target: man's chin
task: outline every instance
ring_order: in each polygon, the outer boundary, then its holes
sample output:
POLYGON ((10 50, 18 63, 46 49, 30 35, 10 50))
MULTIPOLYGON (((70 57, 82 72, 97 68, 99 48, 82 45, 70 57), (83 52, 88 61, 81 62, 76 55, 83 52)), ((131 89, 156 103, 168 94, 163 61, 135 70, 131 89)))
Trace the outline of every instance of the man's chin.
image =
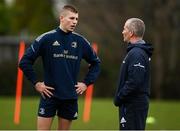
POLYGON ((126 42, 128 41, 124 39, 123 41, 126 42))
POLYGON ((73 29, 69 29, 68 32, 73 32, 75 30, 73 29))
POLYGON ((129 41, 125 39, 123 40, 125 43, 129 43, 129 41))

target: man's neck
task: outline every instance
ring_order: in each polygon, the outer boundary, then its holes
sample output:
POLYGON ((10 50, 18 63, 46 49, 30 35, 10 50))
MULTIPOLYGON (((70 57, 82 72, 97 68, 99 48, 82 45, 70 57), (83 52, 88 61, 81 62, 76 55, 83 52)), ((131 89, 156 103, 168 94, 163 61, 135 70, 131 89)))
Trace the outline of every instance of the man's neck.
POLYGON ((140 37, 133 37, 130 39, 130 43, 133 44, 138 43, 138 41, 142 41, 143 39, 140 37))
POLYGON ((66 33, 68 33, 67 29, 66 31, 60 24, 59 28, 66 33))

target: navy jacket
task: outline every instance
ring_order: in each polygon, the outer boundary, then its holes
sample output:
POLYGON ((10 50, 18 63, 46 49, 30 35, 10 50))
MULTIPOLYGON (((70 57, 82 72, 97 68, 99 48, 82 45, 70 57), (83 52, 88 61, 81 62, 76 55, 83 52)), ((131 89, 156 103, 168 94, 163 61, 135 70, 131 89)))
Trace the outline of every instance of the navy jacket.
POLYGON ((39 81, 33 68, 33 64, 40 55, 42 58, 44 70, 44 81, 45 85, 55 88, 54 96, 60 99, 77 99, 77 94, 75 90, 75 86, 77 83, 77 78, 80 66, 81 59, 84 59, 90 64, 88 72, 84 79, 84 82, 87 86, 95 82, 100 72, 100 66, 99 68, 100 61, 96 54, 91 47, 88 41, 80 35, 73 32, 65 33, 58 26, 58 28, 49 32, 45 33, 38 37, 26 51, 19 64, 19 66, 22 70, 27 78, 34 84, 39 81))
POLYGON ((127 54, 124 59, 121 66, 120 73, 119 81, 117 90, 115 96, 114 100, 114 104, 117 106, 122 106, 122 104, 127 103, 148 103, 148 99, 150 92, 150 61, 153 49, 151 45, 152 44, 142 43, 138 43, 134 44, 129 44, 127 48, 127 54))

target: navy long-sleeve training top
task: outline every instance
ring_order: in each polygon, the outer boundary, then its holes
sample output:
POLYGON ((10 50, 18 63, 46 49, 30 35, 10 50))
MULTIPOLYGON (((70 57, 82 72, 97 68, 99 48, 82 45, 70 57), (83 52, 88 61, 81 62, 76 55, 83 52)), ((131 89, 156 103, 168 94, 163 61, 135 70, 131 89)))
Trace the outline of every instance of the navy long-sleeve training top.
POLYGON ((35 40, 31 45, 26 51, 19 64, 19 66, 24 73, 27 78, 34 84, 39 81, 33 68, 33 64, 39 55, 42 57, 44 72, 44 81, 45 85, 53 87, 55 89, 53 92, 54 96, 60 99, 77 99, 76 87, 75 86, 77 83, 77 76, 79 71, 81 59, 85 59, 88 64, 89 62, 89 69, 84 79, 84 82, 87 86, 95 82, 100 72, 100 61, 96 54, 91 47, 89 43, 85 38, 80 35, 73 32, 65 33, 58 26, 58 28, 49 32, 43 34, 35 39, 35 40))
POLYGON ((144 43, 143 39, 140 43, 133 44, 129 44, 127 48, 127 54, 124 59, 121 66, 120 73, 118 88, 115 96, 114 103, 116 106, 120 106, 124 103, 134 103, 132 102, 139 103, 148 103, 148 97, 150 93, 150 60, 152 53, 153 49, 151 44, 144 43))

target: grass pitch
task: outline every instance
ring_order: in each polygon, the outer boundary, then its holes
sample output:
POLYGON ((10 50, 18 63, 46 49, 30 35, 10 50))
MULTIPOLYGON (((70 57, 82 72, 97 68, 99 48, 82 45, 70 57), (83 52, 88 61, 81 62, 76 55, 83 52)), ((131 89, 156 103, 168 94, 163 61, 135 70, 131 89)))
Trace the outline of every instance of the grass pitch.
MULTIPOLYGON (((112 100, 113 99, 93 99, 92 104, 90 121, 86 123, 84 121, 83 123, 83 118, 84 98, 80 97, 79 102, 79 113, 78 120, 74 121, 71 128, 72 130, 76 129, 77 130, 117 130, 118 128, 118 112, 117 108, 113 105, 112 100)), ((32 130, 36 129, 36 117, 38 105, 39 101, 37 97, 22 97, 21 110, 20 124, 17 125, 13 123, 14 116, 15 98, 9 97, 0 97, 0 130, 32 130)), ((180 129, 180 102, 178 101, 151 101, 150 103, 149 118, 146 127, 147 130, 152 130, 156 129, 165 130, 176 130, 180 129)), ((52 129, 56 129, 57 121, 57 120, 56 116, 53 122, 52 129)))

